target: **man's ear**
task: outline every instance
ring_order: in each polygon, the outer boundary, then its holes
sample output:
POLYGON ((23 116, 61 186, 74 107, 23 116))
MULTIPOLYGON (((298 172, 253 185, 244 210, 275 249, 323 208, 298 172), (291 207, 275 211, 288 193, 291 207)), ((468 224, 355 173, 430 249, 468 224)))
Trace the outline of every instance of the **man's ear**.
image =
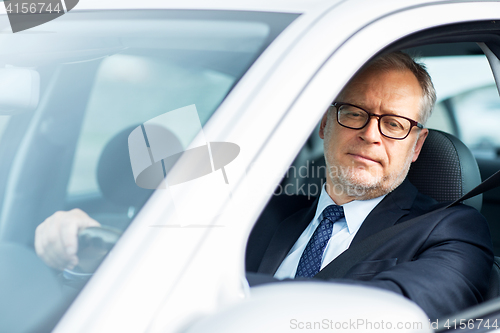
POLYGON ((319 135, 321 139, 324 139, 324 131, 327 121, 328 115, 328 111, 326 111, 321 121, 319 132, 319 135))
POLYGON ((414 155, 412 161, 413 162, 415 162, 417 159, 419 155, 424 142, 429 132, 428 129, 425 128, 420 131, 415 148, 414 155))

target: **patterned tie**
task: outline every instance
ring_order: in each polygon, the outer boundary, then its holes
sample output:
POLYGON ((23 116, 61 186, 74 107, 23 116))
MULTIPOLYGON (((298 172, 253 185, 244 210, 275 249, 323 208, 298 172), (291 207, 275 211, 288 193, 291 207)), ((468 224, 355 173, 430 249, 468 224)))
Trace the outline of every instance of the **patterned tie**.
POLYGON ((323 210, 323 218, 310 239, 299 261, 295 277, 313 277, 318 273, 321 267, 322 259, 324 250, 328 242, 332 235, 333 226, 335 222, 344 217, 343 207, 335 205, 330 205, 323 210))

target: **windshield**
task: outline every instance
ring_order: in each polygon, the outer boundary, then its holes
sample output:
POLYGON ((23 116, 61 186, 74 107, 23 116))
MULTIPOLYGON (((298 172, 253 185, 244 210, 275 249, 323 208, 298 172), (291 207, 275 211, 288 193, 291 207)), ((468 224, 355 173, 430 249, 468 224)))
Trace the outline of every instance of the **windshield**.
MULTIPOLYGON (((46 24, 18 33, 3 32, 0 36, 0 127, 0 250, 2 297, 0 328, 2 332, 46 331, 52 328, 122 232, 131 222, 182 152, 195 147, 203 147, 202 128, 234 86, 256 59, 296 15, 251 12, 185 11, 157 11, 142 11, 72 12, 46 24), (64 270, 51 268, 36 255, 34 249, 35 229, 44 221, 53 217, 55 212, 79 209, 103 226, 101 231, 80 232, 78 254, 80 260, 77 266, 64 270)), ((193 175, 170 177, 171 185, 193 175)))

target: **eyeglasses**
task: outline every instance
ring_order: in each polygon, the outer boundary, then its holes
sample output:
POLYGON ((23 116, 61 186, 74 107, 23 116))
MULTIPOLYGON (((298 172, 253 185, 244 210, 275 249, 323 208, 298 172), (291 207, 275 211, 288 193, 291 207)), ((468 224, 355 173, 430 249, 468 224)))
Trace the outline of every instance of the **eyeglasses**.
POLYGON ((341 126, 352 129, 362 129, 368 124, 372 116, 378 117, 378 128, 380 133, 385 137, 398 140, 402 140, 406 138, 414 127, 422 129, 423 125, 409 118, 401 116, 388 114, 380 115, 371 113, 357 106, 351 104, 335 102, 331 105, 337 109, 337 121, 341 126))

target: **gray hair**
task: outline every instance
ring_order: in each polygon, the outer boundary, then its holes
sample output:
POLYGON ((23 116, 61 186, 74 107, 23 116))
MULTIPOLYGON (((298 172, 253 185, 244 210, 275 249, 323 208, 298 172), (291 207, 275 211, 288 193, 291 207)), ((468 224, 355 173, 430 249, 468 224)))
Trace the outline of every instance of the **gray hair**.
POLYGON ((430 116, 436 101, 436 93, 430 76, 426 69, 425 65, 417 62, 408 54, 398 51, 379 56, 366 64, 361 71, 356 74, 357 75, 369 69, 374 69, 387 71, 392 70, 410 70, 414 75, 418 81, 423 92, 423 95, 421 99, 420 112, 420 123, 425 124, 430 116))

